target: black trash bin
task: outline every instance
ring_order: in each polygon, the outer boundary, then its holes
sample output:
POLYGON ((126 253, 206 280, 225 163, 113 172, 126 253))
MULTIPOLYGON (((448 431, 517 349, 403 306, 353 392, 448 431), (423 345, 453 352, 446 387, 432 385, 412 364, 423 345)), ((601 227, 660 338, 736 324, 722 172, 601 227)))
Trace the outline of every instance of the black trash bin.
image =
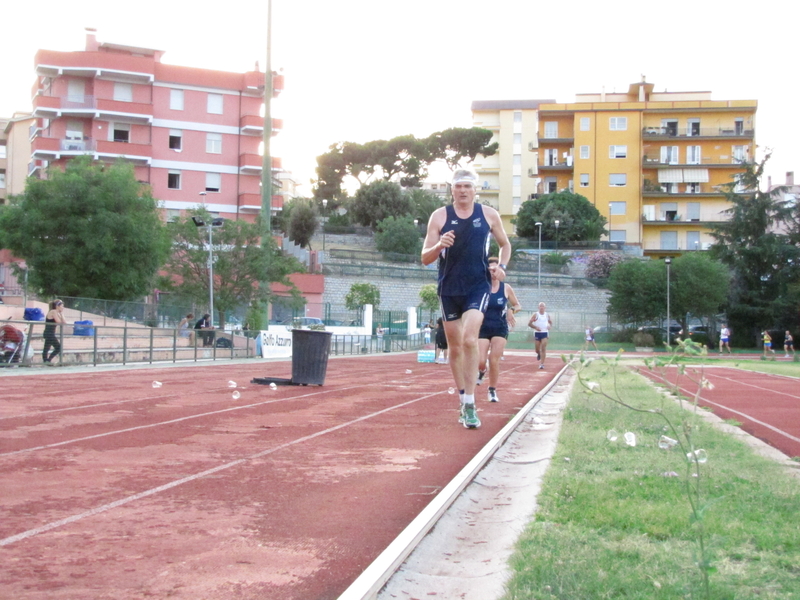
POLYGON ((292 385, 324 385, 332 336, 332 332, 300 329, 293 329, 292 334, 292 385))

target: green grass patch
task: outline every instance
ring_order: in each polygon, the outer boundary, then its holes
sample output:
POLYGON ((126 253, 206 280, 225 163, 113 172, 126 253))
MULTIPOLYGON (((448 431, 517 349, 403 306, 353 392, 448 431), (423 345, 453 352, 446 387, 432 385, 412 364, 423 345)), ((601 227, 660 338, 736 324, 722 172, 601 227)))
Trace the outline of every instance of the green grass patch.
POLYGON ((724 420, 724 423, 737 427, 741 427, 742 423, 735 419, 731 418, 724 420))
POLYGON ((635 412, 577 385, 566 410, 558 446, 538 497, 539 509, 519 541, 511 563, 514 574, 507 586, 505 600, 552 599, 670 599, 681 598, 746 599, 787 599, 800 597, 800 521, 796 515, 800 502, 800 484, 773 462, 755 455, 743 442, 721 432, 694 415, 692 405, 684 402, 685 410, 629 369, 595 361, 583 375, 609 391, 615 386, 621 397, 636 407, 661 410, 682 432, 689 428, 694 446, 708 452, 708 462, 698 465, 689 462, 680 446, 667 450, 658 449, 660 436, 678 437, 658 414, 635 412), (697 563, 700 556, 697 531, 703 527, 711 593, 707 593, 697 563), (686 486, 699 485, 701 523, 693 520, 686 486), (622 437, 628 431, 636 434, 636 447, 627 446, 622 437), (609 429, 620 433, 616 442, 608 440, 609 429), (691 476, 699 467, 699 477, 691 476), (619 373, 614 383, 613 370, 619 373))

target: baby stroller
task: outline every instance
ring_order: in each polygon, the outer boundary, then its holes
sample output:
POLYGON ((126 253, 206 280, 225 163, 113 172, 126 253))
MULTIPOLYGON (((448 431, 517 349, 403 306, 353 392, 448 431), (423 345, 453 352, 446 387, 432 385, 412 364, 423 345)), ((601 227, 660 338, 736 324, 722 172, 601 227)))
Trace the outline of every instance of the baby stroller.
POLYGON ((9 324, 0 325, 0 352, 2 352, 2 365, 20 364, 23 355, 25 338, 23 332, 9 324))

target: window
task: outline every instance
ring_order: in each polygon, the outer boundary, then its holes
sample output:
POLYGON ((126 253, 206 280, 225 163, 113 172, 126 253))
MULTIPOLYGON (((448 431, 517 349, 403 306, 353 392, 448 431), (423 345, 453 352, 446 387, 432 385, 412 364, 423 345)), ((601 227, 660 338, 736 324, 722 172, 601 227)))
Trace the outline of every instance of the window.
POLYGON ((609 125, 609 129, 613 131, 622 131, 627 130, 627 117, 610 117, 609 125))
POLYGON ((701 146, 687 146, 687 153, 686 164, 701 164, 701 146))
POLYGON ((557 192, 557 178, 553 177, 545 178, 544 187, 545 193, 553 193, 557 192))
POLYGON ((68 84, 67 99, 69 103, 82 104, 85 102, 85 83, 83 79, 69 79, 68 84))
POLYGON ((182 90, 170 89, 170 110, 184 110, 184 91, 182 90))
POLYGON ((700 203, 694 202, 688 202, 686 206, 687 208, 687 219, 690 221, 700 221, 700 203))
POLYGON ((7 148, 6 144, 0 144, 0 159, 4 159, 7 158, 7 148))
POLYGON ((69 120, 67 123, 66 130, 65 139, 70 140, 83 140, 83 124, 81 121, 73 120, 69 120))
POLYGON ((609 174, 609 182, 610 186, 623 187, 627 185, 627 175, 623 173, 624 174, 615 174, 611 173, 613 174, 609 174))
POLYGON ((700 130, 700 119, 688 119, 687 124, 687 135, 691 137, 692 136, 697 136, 701 135, 700 130))
POLYGON ((206 148, 206 153, 211 153, 220 154, 222 151, 222 134, 216 133, 207 133, 206 148))
POLYGON ((734 122, 734 134, 737 135, 743 135, 744 133, 744 122, 743 118, 736 118, 734 122))
POLYGON ((744 145, 738 146, 732 146, 733 161, 732 162, 736 164, 748 161, 748 146, 744 145))
POLYGON ((694 251, 701 250, 700 237, 700 231, 688 231, 686 234, 687 250, 694 251))
POLYGON ((678 184, 673 182, 666 183, 661 183, 661 190, 665 193, 671 194, 678 193, 678 184))
POLYGON ((614 159, 622 159, 627 158, 627 145, 610 145, 609 158, 614 159))
POLYGON ((669 136, 677 136, 678 132, 678 119, 662 119, 662 129, 665 134, 669 136))
POLYGON ((701 184, 699 183, 687 183, 686 186, 686 193, 701 193, 701 184))
POLYGON ((180 217, 180 209, 167 209, 167 219, 166 219, 168 223, 174 223, 178 221, 180 217))
POLYGON ((207 102, 207 112, 211 114, 223 114, 223 95, 210 93, 209 92, 207 102))
POLYGON ((5 189, 6 187, 6 175, 5 170, 0 170, 0 189, 5 189))
POLYGON ((580 173, 580 186, 583 187, 588 187, 590 183, 589 176, 590 175, 586 173, 582 173, 581 175, 580 173))
POLYGON ((558 138, 558 122, 545 122, 545 139, 554 139, 558 138))
POLYGON ((516 188, 521 186, 521 176, 514 175, 516 176, 512 176, 512 186, 516 188))
POLYGON ((116 101, 131 102, 133 101, 133 93, 132 84, 128 83, 115 82, 114 85, 113 99, 116 101))
POLYGON ((114 123, 111 128, 111 141, 117 142, 128 143, 130 140, 130 124, 124 123, 114 123))
POLYGON ((545 149, 545 159, 544 166, 554 166, 558 165, 558 149, 545 149))
POLYGON ((661 164, 679 164, 679 146, 661 146, 661 164))
POLYGON ((168 171, 168 180, 167 185, 168 189, 181 190, 181 171, 168 171))
POLYGON ((581 117, 580 120, 580 131, 589 131, 590 129, 590 118, 588 117, 581 117))
POLYGON ((219 192, 221 187, 221 174, 217 173, 206 173, 206 183, 205 192, 219 192))
POLYGON ((522 112, 520 111, 514 111, 513 116, 513 121, 516 123, 521 123, 522 121, 522 112))
POLYGON ((611 242, 626 243, 626 230, 609 230, 609 241, 611 242))
POLYGON ((182 150, 182 130, 170 130, 169 135, 169 148, 178 151, 182 150))
POLYGON ((660 234, 660 250, 678 250, 678 236, 677 231, 662 231, 660 234))
POLYGON ((678 215, 677 213, 678 207, 677 203, 671 202, 661 203, 660 208, 662 220, 671 221, 677 220, 678 215))
POLYGON ((590 157, 590 146, 586 145, 582 145, 581 147, 580 145, 580 159, 589 159, 590 157))
POLYGON ((626 215, 626 202, 609 202, 609 215, 626 215))

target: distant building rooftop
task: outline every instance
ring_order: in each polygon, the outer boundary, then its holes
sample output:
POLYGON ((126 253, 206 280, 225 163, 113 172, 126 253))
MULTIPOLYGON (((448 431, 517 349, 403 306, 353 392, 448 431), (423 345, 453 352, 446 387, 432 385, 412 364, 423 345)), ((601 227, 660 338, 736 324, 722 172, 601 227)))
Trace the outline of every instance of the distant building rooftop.
POLYGON ((516 109, 538 109, 541 104, 552 104, 556 102, 554 99, 533 99, 531 100, 493 100, 473 101, 471 107, 472 111, 481 110, 493 110, 516 109))

